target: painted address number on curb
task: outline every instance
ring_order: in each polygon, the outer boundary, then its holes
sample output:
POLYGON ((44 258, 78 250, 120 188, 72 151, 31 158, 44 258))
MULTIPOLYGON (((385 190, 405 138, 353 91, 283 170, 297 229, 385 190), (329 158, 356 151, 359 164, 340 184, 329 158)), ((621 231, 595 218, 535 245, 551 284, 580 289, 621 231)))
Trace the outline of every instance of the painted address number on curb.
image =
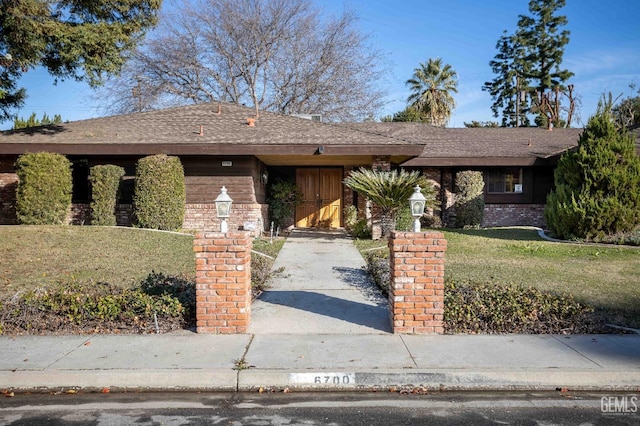
POLYGON ((355 385, 355 373, 349 373, 319 372, 317 373, 291 373, 290 378, 290 384, 297 384, 320 385, 335 386, 351 386, 355 385))

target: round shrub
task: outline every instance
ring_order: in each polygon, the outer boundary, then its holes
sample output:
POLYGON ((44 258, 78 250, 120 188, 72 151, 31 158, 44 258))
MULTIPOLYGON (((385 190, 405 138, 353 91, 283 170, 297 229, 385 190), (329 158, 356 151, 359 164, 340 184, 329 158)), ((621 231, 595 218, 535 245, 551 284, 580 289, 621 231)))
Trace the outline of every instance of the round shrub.
POLYGON ((167 230, 176 230, 181 228, 184 220, 186 200, 184 170, 179 158, 162 154, 145 157, 138 161, 136 168, 136 177, 133 201, 134 205, 134 212, 138 226, 145 228, 167 230))
POLYGON ((121 180, 125 173, 122 167, 114 165, 98 165, 91 168, 89 178, 91 185, 92 196, 91 207, 91 225, 116 226, 116 218, 115 211, 119 190, 121 180))
POLYGON ((456 173, 456 190, 455 201, 456 227, 463 228, 477 228, 481 226, 484 213, 484 180, 481 172, 468 170, 456 173))
POLYGON ((27 153, 20 156, 16 162, 16 172, 19 180, 16 192, 16 211, 18 222, 22 224, 35 225, 42 225, 61 224, 65 223, 67 214, 71 205, 72 195, 72 178, 71 163, 65 156, 55 153, 39 152, 37 153, 27 153))

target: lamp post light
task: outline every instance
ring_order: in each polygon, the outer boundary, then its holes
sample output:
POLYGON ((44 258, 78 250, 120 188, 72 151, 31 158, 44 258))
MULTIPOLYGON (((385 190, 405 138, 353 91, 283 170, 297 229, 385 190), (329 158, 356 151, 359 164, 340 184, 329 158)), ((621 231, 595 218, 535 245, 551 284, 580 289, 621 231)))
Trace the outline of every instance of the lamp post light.
POLYGON ((425 206, 426 199, 422 193, 419 185, 414 186, 414 192, 409 198, 411 213, 414 218, 413 232, 420 232, 421 226, 420 219, 423 214, 425 206))
POLYGON ((224 233, 228 232, 228 225, 226 220, 230 215, 232 201, 233 201, 227 193, 227 189, 223 186, 220 193, 215 200, 217 215, 218 218, 222 219, 220 226, 220 232, 224 233))

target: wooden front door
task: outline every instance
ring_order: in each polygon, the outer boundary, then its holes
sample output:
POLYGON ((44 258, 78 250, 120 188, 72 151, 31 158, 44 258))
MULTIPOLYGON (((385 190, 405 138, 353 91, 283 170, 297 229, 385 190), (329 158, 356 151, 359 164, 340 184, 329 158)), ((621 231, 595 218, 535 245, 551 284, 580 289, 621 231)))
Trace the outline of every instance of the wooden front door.
POLYGON ((301 168, 296 170, 296 182, 303 194, 303 202, 296 208, 296 227, 316 227, 335 228, 340 227, 341 222, 342 188, 342 179, 343 173, 342 169, 330 168, 301 168))

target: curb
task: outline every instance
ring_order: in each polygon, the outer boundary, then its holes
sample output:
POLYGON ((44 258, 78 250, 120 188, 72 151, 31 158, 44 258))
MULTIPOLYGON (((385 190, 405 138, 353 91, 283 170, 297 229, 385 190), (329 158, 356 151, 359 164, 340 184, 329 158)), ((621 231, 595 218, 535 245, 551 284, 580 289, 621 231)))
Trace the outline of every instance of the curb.
POLYGON ((484 370, 462 371, 440 370, 398 371, 393 370, 340 372, 329 371, 240 370, 179 370, 151 369, 147 370, 73 370, 0 372, 0 382, 4 388, 17 392, 45 393, 50 392, 152 392, 175 391, 204 392, 256 392, 260 391, 349 392, 396 391, 416 388, 422 391, 554 391, 558 390, 587 391, 617 391, 638 392, 640 388, 640 371, 591 371, 579 370, 569 371, 529 370, 484 370))

